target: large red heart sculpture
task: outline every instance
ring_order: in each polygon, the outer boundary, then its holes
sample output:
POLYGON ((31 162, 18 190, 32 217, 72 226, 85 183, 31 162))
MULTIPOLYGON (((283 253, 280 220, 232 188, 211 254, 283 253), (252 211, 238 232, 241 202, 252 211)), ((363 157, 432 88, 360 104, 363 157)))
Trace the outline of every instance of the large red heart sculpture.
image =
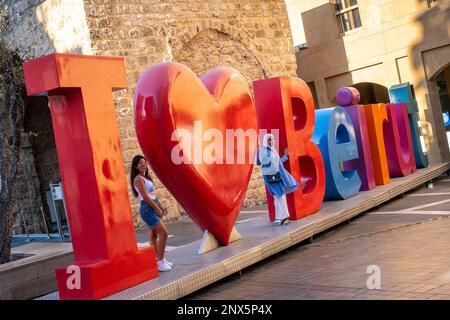
POLYGON ((210 71, 200 79, 188 68, 178 63, 163 63, 152 67, 145 72, 138 81, 135 96, 135 125, 139 143, 153 170, 160 180, 187 212, 195 223, 204 231, 212 233, 221 244, 228 245, 231 232, 243 201, 252 171, 254 158, 256 150, 256 141, 247 138, 244 149, 235 141, 234 146, 226 143, 226 129, 258 130, 257 118, 251 93, 244 79, 236 70, 229 68, 218 68, 210 71), (217 163, 206 163, 200 158, 204 151, 215 139, 203 141, 201 134, 209 129, 215 129, 222 134, 224 147, 222 163, 219 158, 220 153, 215 153, 217 163), (243 151, 246 163, 236 164, 226 163, 226 152, 235 156, 243 151), (173 158, 175 150, 179 150, 183 156, 191 162, 178 164, 173 158), (195 121, 201 121, 203 132, 199 132, 195 125, 195 121), (188 139, 179 133, 190 133, 192 139, 188 139))

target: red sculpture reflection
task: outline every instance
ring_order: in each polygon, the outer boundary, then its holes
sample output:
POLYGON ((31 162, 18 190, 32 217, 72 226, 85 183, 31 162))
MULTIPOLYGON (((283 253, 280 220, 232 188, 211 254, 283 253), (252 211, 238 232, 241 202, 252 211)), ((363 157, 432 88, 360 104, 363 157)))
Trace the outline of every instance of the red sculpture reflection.
POLYGON ((252 171, 256 148, 256 139, 249 138, 244 146, 237 143, 230 144, 228 129, 239 129, 257 132, 257 121, 251 93, 245 81, 238 72, 230 68, 217 68, 207 73, 201 80, 188 68, 178 63, 163 63, 149 69, 140 77, 135 94, 135 121, 138 140, 143 151, 156 175, 187 212, 193 220, 203 231, 207 230, 214 235, 221 244, 225 245, 229 243, 231 232, 243 201, 252 171), (218 143, 219 148, 211 150, 212 142, 218 143), (220 145, 224 146, 226 151, 220 154, 220 145), (244 163, 239 163, 239 158, 245 158, 244 163), (226 141, 216 141, 226 136, 226 141))

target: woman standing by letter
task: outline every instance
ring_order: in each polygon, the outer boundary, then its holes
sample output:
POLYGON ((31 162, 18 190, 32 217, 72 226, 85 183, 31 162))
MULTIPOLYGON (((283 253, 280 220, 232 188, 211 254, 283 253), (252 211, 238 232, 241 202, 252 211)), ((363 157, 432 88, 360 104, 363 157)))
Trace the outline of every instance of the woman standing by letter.
POLYGON ((162 209, 158 206, 153 181, 148 172, 148 168, 146 158, 140 155, 136 155, 132 161, 130 180, 132 187, 132 191, 135 197, 139 196, 140 202, 140 216, 149 228, 149 236, 151 244, 154 246, 156 254, 158 270, 161 271, 171 271, 173 264, 164 258, 166 244, 167 244, 168 233, 165 224, 161 221, 161 217, 165 214, 162 209))
POLYGON ((263 139, 263 146, 258 150, 257 157, 257 164, 262 166, 262 173, 265 184, 270 193, 274 197, 275 213, 275 225, 284 225, 290 223, 288 219, 289 215, 286 198, 286 194, 293 192, 299 187, 298 183, 289 173, 284 167, 282 163, 288 159, 288 154, 287 150, 281 159, 274 147, 275 143, 274 136, 271 134, 266 134, 263 139))

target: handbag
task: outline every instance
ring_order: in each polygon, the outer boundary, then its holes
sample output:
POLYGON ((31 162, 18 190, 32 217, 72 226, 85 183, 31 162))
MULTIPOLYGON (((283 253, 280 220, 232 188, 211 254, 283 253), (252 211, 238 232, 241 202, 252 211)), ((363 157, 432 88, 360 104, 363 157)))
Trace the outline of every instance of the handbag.
POLYGON ((266 176, 268 183, 277 183, 281 181, 282 180, 281 177, 281 172, 277 172, 276 174, 272 175, 266 175, 266 176))

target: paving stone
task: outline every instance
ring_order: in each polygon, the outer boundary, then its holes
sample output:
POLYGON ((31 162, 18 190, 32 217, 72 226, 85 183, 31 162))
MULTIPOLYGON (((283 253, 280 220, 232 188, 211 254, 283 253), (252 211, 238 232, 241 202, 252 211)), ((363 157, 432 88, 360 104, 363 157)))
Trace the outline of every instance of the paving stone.
MULTIPOLYGON (((450 219, 417 215, 408 219, 402 219, 400 214, 377 215, 377 221, 369 215, 363 215, 350 224, 344 225, 315 239, 314 243, 301 246, 285 251, 282 256, 273 258, 267 263, 262 263, 248 271, 243 278, 223 282, 215 287, 214 298, 220 296, 241 290, 241 286, 235 285, 243 280, 249 293, 254 284, 258 284, 258 293, 253 292, 251 297, 262 298, 270 297, 270 292, 276 292, 278 297, 286 297, 292 293, 292 284, 298 285, 298 293, 294 296, 300 299, 352 299, 361 300, 374 299, 401 300, 450 299, 450 256, 447 252, 450 241, 450 219), (366 282, 370 274, 366 273, 368 265, 378 265, 381 271, 381 290, 367 290, 366 282)), ((395 209, 399 210, 435 201, 433 196, 407 196, 395 201, 395 209)), ((447 192, 448 184, 435 183, 434 192, 447 192)), ((210 295, 207 290, 188 298, 209 299, 210 295)), ((409 194, 421 194, 429 190, 421 188, 409 194)), ((387 209, 381 208, 381 212, 387 209)))

